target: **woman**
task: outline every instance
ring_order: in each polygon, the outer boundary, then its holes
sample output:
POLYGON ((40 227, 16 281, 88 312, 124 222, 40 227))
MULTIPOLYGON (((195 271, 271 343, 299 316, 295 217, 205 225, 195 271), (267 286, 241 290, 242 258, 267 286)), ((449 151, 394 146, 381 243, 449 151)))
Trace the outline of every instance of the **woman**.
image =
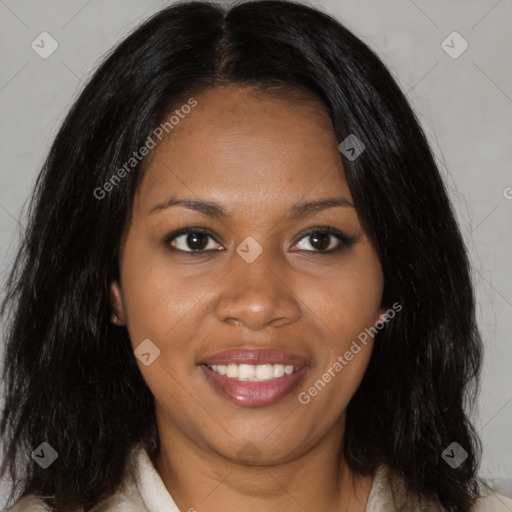
POLYGON ((6 404, 1 426, 6 455, 3 471, 13 476, 21 497, 12 511, 161 511, 302 510, 368 512, 399 510, 509 510, 512 502, 494 493, 477 476, 481 445, 465 410, 476 396, 482 353, 466 252, 447 194, 424 136, 403 94, 376 55, 334 19, 305 5, 280 1, 242 3, 229 9, 200 2, 184 3, 162 10, 122 42, 95 73, 64 122, 35 187, 27 232, 9 280, 3 313, 11 312, 6 353, 6 404))

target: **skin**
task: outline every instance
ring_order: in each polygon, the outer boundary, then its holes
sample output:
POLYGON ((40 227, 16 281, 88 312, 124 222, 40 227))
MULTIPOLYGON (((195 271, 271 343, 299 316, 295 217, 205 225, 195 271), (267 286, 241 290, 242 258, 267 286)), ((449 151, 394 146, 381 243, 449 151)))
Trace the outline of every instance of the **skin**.
POLYGON ((259 511, 364 511, 374 477, 354 474, 337 452, 343 441, 346 408, 362 379, 372 351, 373 339, 306 405, 299 403, 298 394, 308 390, 349 347, 357 335, 383 318, 381 305, 383 278, 381 264, 353 206, 326 208, 299 219, 287 219, 288 209, 298 201, 342 197, 352 204, 331 120, 318 102, 287 93, 287 97, 257 95, 248 88, 222 86, 196 96, 198 104, 151 153, 147 170, 135 194, 132 219, 125 230, 120 258, 120 282, 111 283, 112 303, 118 325, 126 325, 134 349, 147 338, 160 349, 160 355, 147 367, 137 360, 144 378, 154 395, 161 450, 153 463, 179 509, 203 512, 259 511), (208 355, 236 347, 274 347, 310 358, 311 366, 296 390, 277 403, 260 407, 244 407, 230 402, 214 391, 197 364, 208 355), (220 202, 231 215, 221 219, 179 206, 147 213, 171 195, 220 202), (190 256, 195 246, 187 244, 187 235, 174 240, 174 246, 188 252, 174 252, 163 243, 167 235, 183 227, 210 229, 215 238, 205 237, 203 256, 190 256), (339 252, 324 255, 304 229, 317 226, 331 226, 357 240, 347 248, 332 235, 327 236, 325 248, 342 247, 339 252), (240 257, 235 249, 250 235, 264 250, 251 264, 240 257), (241 454, 256 450, 256 462, 243 461, 241 454))

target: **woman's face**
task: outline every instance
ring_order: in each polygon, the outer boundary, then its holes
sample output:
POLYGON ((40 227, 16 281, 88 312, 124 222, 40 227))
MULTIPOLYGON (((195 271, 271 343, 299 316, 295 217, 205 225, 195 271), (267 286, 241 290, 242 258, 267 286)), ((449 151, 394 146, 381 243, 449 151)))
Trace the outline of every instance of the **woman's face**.
POLYGON ((113 301, 120 323, 126 324, 141 372, 155 398, 157 421, 162 442, 188 441, 196 447, 231 460, 251 458, 249 445, 261 463, 291 460, 312 447, 330 432, 343 433, 344 412, 364 374, 373 348, 370 336, 365 346, 356 337, 380 320, 383 277, 378 257, 360 223, 343 172, 342 163, 331 121, 317 104, 253 96, 248 88, 220 87, 196 96, 197 103, 152 150, 148 167, 135 196, 132 219, 122 246, 120 283, 112 283, 113 301), (329 199, 339 201, 338 206, 312 208, 303 205, 329 199), (341 232, 351 243, 322 232, 327 228, 341 232), (171 206, 171 201, 196 201, 196 209, 183 204, 171 206), (191 227, 191 232, 172 237, 173 232, 191 227), (201 202, 215 203, 215 208, 200 207, 201 202))

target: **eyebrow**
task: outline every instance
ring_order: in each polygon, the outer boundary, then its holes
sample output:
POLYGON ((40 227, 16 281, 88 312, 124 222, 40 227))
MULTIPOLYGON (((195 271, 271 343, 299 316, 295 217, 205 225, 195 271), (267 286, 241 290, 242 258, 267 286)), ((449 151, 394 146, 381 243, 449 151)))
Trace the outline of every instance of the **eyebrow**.
MULTIPOLYGON (((221 218, 225 218, 230 216, 227 210, 219 203, 212 201, 200 200, 188 198, 179 198, 172 196, 162 202, 154 206, 149 210, 148 215, 165 210, 171 207, 180 206, 199 212, 211 217, 221 218)), ((336 197, 318 200, 299 202, 293 205, 289 210, 288 217, 293 219, 306 217, 309 214, 334 207, 345 207, 354 208, 354 205, 345 198, 341 197, 336 197)))

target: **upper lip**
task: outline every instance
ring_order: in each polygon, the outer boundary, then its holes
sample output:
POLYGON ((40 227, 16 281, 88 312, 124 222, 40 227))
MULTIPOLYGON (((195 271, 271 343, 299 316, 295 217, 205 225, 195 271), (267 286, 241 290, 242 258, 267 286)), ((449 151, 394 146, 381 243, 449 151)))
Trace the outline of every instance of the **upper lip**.
POLYGON ((281 350, 273 348, 259 348, 241 347, 216 353, 203 359, 200 364, 212 365, 243 364, 275 364, 292 365, 297 368, 311 365, 308 358, 281 350))

